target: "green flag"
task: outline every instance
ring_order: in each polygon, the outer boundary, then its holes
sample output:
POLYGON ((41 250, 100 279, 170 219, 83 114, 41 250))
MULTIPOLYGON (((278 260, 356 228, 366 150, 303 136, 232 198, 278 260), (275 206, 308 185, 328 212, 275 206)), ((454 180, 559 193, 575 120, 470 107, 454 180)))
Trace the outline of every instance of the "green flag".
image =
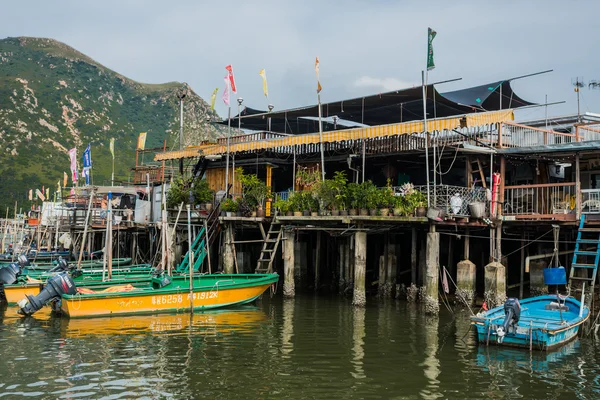
POLYGON ((427 71, 431 70, 435 68, 434 59, 434 54, 432 44, 433 40, 436 36, 436 31, 435 31, 430 28, 428 28, 428 45, 427 66, 427 71))
POLYGON ((211 110, 214 110, 215 102, 218 90, 218 88, 215 88, 211 96, 211 110))

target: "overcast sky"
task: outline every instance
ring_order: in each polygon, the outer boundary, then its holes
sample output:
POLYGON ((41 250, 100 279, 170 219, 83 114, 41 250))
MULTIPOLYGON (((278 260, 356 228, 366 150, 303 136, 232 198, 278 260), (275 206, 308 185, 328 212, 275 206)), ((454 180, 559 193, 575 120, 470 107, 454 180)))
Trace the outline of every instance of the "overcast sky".
MULTIPOLYGON (((420 83, 420 73, 426 62, 427 27, 431 26, 438 34, 434 42, 436 68, 430 74, 430 82, 458 78, 463 81, 437 86, 442 92, 551 69, 555 72, 513 82, 515 91, 526 100, 543 103, 547 94, 549 102, 567 101, 547 109, 551 116, 578 112, 572 78, 582 76, 585 82, 600 78, 600 53, 596 48, 600 31, 600 1, 509 1, 303 0, 220 1, 186 0, 157 1, 125 0, 82 1, 78 0, 33 1, 21 0, 2 5, 0 36, 32 36, 54 38, 72 46, 110 68, 134 80, 149 83, 185 81, 207 101, 215 87, 220 87, 216 110, 224 117, 227 111, 221 100, 226 65, 232 63, 239 93, 249 107, 266 109, 267 102, 262 93, 262 81, 258 72, 265 67, 269 86, 269 102, 279 109, 316 103, 314 57, 320 57, 323 102, 399 89, 420 83)), ((581 111, 600 112, 600 91, 585 87, 582 91, 581 111)), ((520 111, 519 119, 543 117, 543 108, 520 111)))

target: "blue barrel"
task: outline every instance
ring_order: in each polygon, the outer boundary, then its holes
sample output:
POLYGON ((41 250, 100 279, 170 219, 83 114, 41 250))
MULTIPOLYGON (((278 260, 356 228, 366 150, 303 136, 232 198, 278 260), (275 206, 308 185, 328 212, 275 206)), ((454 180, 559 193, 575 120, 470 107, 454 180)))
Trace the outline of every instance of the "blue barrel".
POLYGON ((543 272, 544 272, 544 280, 546 285, 567 285, 566 272, 565 268, 561 266, 562 267, 550 268, 545 268, 543 272))

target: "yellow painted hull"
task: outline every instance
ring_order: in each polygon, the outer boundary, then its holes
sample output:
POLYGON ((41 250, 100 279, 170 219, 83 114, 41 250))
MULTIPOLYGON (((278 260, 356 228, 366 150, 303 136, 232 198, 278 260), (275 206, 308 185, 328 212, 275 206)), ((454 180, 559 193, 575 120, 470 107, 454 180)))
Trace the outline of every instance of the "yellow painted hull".
POLYGON ((5 286, 4 288, 7 304, 12 305, 17 304, 17 302, 23 299, 27 296, 34 296, 40 293, 40 286, 39 282, 34 284, 17 285, 5 286))
POLYGON ((194 310, 203 310, 248 303, 256 299, 268 289, 271 284, 267 284, 238 288, 211 290, 196 290, 191 302, 189 292, 183 290, 169 294, 154 293, 149 291, 136 294, 130 293, 126 295, 114 294, 101 297, 87 296, 71 296, 62 298, 61 311, 72 318, 114 315, 141 314, 146 314, 168 312, 175 312, 187 310, 193 305, 194 310))

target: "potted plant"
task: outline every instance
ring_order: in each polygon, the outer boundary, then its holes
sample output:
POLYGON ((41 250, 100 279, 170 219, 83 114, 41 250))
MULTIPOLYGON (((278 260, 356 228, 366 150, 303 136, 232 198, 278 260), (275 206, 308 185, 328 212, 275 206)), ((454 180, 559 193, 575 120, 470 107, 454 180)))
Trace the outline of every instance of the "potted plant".
POLYGON ((227 217, 232 217, 235 212, 237 212, 238 208, 238 203, 232 199, 230 198, 226 198, 223 202, 221 206, 222 210, 225 212, 227 217))
POLYGON ((290 209, 290 205, 289 201, 281 199, 279 199, 273 203, 273 207, 277 209, 281 215, 287 215, 290 209))
POLYGON ((264 205, 266 199, 272 196, 269 187, 254 174, 245 174, 242 168, 237 168, 236 171, 238 178, 242 185, 243 194, 250 204, 255 204, 257 208, 255 216, 264 217, 264 205))
POLYGON ((238 216, 247 217, 251 217, 253 212, 253 206, 248 203, 247 199, 243 197, 239 197, 236 201, 237 205, 237 214, 238 216))
POLYGON ((291 194, 288 200, 290 205, 290 209, 293 213, 294 214, 292 215, 297 217, 302 216, 303 205, 302 204, 302 197, 300 192, 296 192, 292 194, 291 194))
POLYGON ((388 216, 389 214, 390 208, 393 208, 395 204, 395 198, 394 193, 390 185, 390 180, 388 179, 386 187, 380 189, 379 198, 379 204, 380 214, 383 216, 388 216))
POLYGON ((203 206, 206 210, 210 212, 213 207, 214 195, 214 191, 209 188, 209 183, 204 179, 200 179, 198 178, 193 181, 193 184, 191 188, 194 204, 203 206))
POLYGON ((360 203, 359 192, 361 189, 360 185, 356 183, 349 183, 344 191, 344 195, 348 202, 350 208, 348 211, 349 215, 354 216, 358 215, 358 211, 361 205, 360 203))
POLYGON ((405 197, 400 195, 401 196, 394 196, 394 201, 393 210, 394 216, 405 216, 409 214, 411 212, 407 212, 408 205, 406 200, 405 197))
POLYGON ((370 181, 368 181, 363 184, 365 192, 365 206, 368 210, 369 215, 376 216, 378 212, 378 207, 380 203, 380 192, 376 186, 370 181))
POLYGON ((333 189, 333 195, 334 209, 339 210, 339 215, 343 216, 348 215, 346 200, 347 200, 347 193, 346 189, 347 183, 347 179, 345 171, 336 171, 334 174, 332 189, 333 189))
POLYGON ((427 203, 427 199, 425 195, 418 190, 414 190, 412 193, 406 196, 407 201, 411 208, 415 212, 417 216, 422 217, 427 216, 427 211, 426 207, 427 203))

